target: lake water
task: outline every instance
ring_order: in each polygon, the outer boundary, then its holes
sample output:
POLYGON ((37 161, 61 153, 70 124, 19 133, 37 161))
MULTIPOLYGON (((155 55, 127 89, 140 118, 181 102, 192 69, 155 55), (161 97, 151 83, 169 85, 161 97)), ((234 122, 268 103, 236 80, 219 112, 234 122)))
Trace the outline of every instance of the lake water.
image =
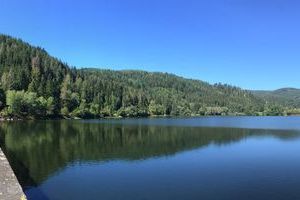
POLYGON ((201 117, 197 118, 130 119, 114 120, 93 120, 5 122, 0 123, 0 145, 7 156, 29 200, 75 200, 79 199, 90 200, 98 199, 111 200, 175 200, 179 199, 190 200, 233 200, 300 199, 300 117, 201 117))

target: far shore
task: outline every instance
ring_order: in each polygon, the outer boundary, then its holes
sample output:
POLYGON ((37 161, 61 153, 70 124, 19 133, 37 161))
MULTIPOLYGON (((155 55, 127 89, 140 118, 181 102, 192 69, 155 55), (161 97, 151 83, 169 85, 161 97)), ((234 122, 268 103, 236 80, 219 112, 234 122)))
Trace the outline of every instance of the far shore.
POLYGON ((150 118, 148 119, 155 118, 184 118, 203 117, 287 117, 300 116, 300 114, 293 114, 289 115, 201 115, 181 116, 161 115, 141 116, 130 117, 116 116, 110 116, 95 118, 90 118, 70 117, 60 117, 46 118, 42 118, 22 117, 0 117, 0 122, 3 121, 22 121, 41 120, 46 120, 44 121, 51 120, 94 120, 113 119, 131 119, 150 118))

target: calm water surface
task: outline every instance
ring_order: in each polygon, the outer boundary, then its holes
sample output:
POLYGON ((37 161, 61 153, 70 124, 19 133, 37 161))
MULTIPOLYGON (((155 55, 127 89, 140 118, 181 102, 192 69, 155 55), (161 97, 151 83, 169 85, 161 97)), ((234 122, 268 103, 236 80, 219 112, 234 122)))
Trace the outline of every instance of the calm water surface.
POLYGON ((203 118, 146 119, 64 121, 0 122, 0 145, 7 156, 29 200, 75 200, 79 199, 130 200, 174 200, 178 199, 193 200, 239 200, 272 199, 295 200, 300 199, 300 117, 201 117, 203 118))

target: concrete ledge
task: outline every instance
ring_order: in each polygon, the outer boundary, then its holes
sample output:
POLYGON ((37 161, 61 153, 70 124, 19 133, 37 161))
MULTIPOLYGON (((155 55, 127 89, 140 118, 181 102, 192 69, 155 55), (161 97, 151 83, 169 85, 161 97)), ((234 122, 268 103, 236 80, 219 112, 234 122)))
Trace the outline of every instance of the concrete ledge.
POLYGON ((0 147, 0 199, 3 200, 26 200, 26 197, 22 190, 22 189, 6 157, 0 147))

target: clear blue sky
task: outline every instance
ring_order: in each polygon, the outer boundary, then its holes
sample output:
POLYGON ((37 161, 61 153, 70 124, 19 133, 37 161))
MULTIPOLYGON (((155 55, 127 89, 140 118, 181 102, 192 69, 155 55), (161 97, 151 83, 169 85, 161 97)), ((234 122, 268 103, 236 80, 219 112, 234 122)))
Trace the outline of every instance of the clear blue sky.
POLYGON ((213 83, 218 82, 227 83, 250 89, 274 89, 282 87, 300 87, 300 1, 296 0, 80 0, 0 0, 0 32, 20 38, 32 44, 43 47, 52 55, 76 67, 97 67, 115 69, 136 69, 174 73, 186 77, 203 80, 213 83))

